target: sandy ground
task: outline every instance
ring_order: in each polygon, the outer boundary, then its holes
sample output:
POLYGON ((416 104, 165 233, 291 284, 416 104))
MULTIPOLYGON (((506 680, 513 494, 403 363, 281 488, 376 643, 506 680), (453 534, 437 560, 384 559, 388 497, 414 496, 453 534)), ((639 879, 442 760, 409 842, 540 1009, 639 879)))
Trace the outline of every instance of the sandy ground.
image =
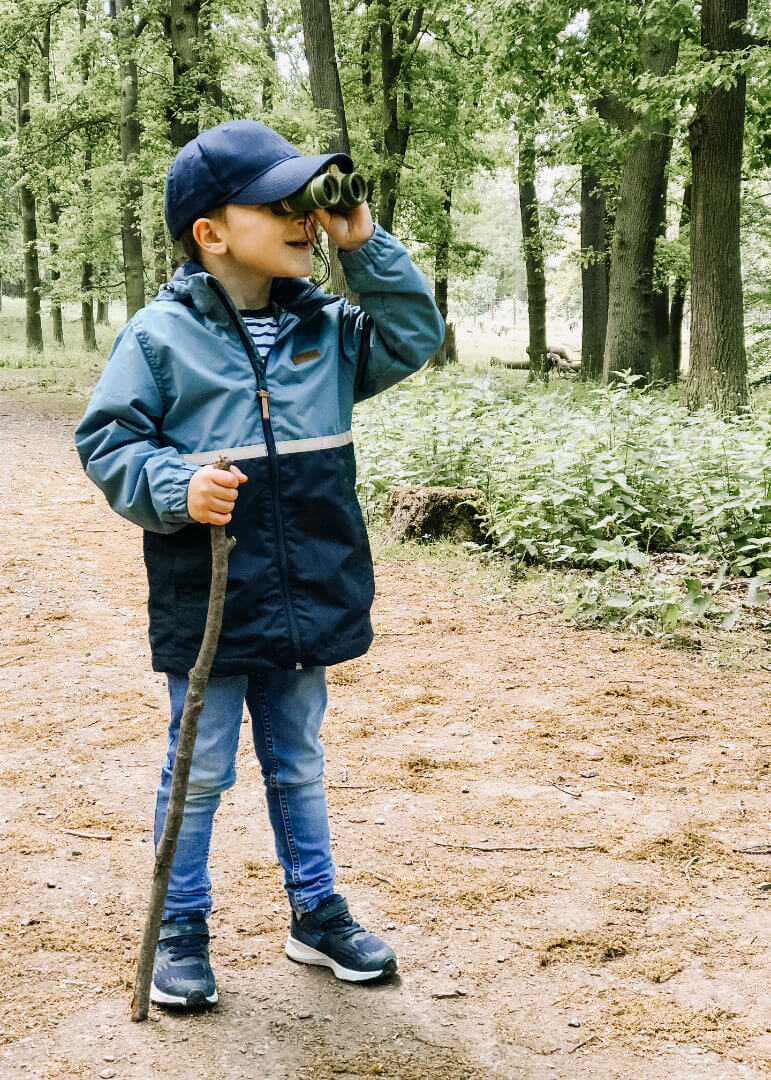
POLYGON ((329 670, 330 706, 324 730, 337 882, 359 920, 392 942, 401 960, 401 978, 376 987, 341 985, 328 971, 294 965, 282 954, 288 917, 248 727, 240 744, 237 786, 226 794, 216 820, 211 863, 215 894, 211 950, 221 1003, 203 1015, 177 1016, 152 1007, 150 1023, 131 1024, 128 1008, 151 871, 154 792, 165 747, 165 681, 149 669, 140 532, 115 516, 81 473, 64 408, 0 401, 3 434, 0 743, 2 874, 0 878, 0 1076, 137 1080, 326 1080, 381 1076, 396 1080, 589 1080, 733 1080, 771 1076, 769 969, 769 855, 736 850, 768 844, 768 786, 771 752, 768 670, 730 671, 709 652, 678 652, 647 641, 567 627, 545 602, 492 601, 440 568, 414 561, 379 564, 375 643, 367 656, 329 670))

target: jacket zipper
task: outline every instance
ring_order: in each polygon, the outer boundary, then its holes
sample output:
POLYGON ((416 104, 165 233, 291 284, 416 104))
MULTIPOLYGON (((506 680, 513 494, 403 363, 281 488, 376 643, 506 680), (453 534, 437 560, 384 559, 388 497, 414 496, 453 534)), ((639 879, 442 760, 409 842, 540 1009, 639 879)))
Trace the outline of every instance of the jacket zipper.
POLYGON ((288 567, 284 539, 284 528, 279 496, 279 478, 278 459, 269 411, 269 393, 266 383, 266 366, 256 352, 251 336, 242 326, 240 320, 227 295, 219 286, 215 279, 210 279, 209 284, 220 297, 234 324, 241 339, 254 372, 258 387, 256 397, 260 404, 261 418, 269 462, 274 519, 274 530, 276 534, 279 559, 280 577, 286 614, 295 653, 295 666, 297 670, 303 668, 299 632, 290 596, 288 567))

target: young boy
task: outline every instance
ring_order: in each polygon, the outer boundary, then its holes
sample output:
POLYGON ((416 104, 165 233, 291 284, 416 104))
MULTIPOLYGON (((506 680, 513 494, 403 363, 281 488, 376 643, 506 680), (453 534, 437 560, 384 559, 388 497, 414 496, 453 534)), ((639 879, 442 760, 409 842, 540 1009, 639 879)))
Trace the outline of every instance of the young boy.
POLYGON ((303 156, 276 132, 253 121, 235 121, 204 131, 180 151, 168 171, 164 208, 171 235, 182 239, 190 258, 120 333, 75 436, 84 469, 117 512, 144 528, 144 554, 149 584, 149 632, 154 670, 167 673, 171 706, 168 749, 157 793, 154 834, 156 847, 164 824, 187 678, 202 639, 210 580, 210 524, 226 525, 238 542, 231 555, 223 628, 205 697, 154 968, 151 1000, 190 1008, 218 1000, 208 954, 211 883, 207 862, 214 814, 223 791, 231 787, 244 703, 249 711, 276 849, 292 911, 286 953, 296 961, 329 966, 339 979, 365 982, 397 971, 394 950, 354 921, 344 898, 335 892, 319 733, 326 703, 325 667, 365 653, 371 642, 372 564, 367 534, 356 495, 351 423, 353 404, 379 392, 422 367, 443 341, 444 326, 426 279, 399 241, 373 222, 366 202, 346 212, 275 215, 266 203, 289 196, 334 161, 346 173, 354 164, 345 154, 303 156), (359 308, 308 283, 318 223, 338 246, 347 282, 361 296, 359 308), (212 466, 223 451, 236 463, 228 473, 212 466))

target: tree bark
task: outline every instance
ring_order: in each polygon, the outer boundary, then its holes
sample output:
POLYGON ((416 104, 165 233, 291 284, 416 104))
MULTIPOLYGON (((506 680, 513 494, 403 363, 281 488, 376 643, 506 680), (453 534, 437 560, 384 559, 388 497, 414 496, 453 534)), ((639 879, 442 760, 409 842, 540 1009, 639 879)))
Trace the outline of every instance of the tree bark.
POLYGON ((528 353, 529 357, 529 382, 539 380, 548 383, 548 371, 546 321, 546 293, 543 245, 540 227, 538 203, 535 185, 535 125, 528 121, 519 131, 519 143, 518 182, 524 258, 526 267, 529 333, 528 353))
MULTIPOLYGON (((732 413, 747 402, 747 367, 745 347, 740 245, 741 172, 745 111, 746 77, 740 74, 733 87, 711 86, 700 95, 690 130, 692 164, 691 265, 691 330, 689 372, 686 387, 686 399, 691 409, 710 403, 721 413, 732 413)), ((747 0, 702 0, 701 44, 714 56, 742 48, 744 30, 731 24, 745 22, 748 10, 747 0)))
POLYGON ((140 129, 138 114, 138 75, 137 62, 134 55, 133 0, 116 0, 117 42, 119 53, 121 94, 120 117, 120 140, 123 165, 123 182, 121 228, 127 320, 145 305, 144 265, 140 213, 143 189, 139 171, 140 129))
POLYGON ((413 10, 405 8, 395 20, 391 13, 390 0, 380 0, 379 20, 381 52, 382 112, 383 133, 382 142, 383 154, 380 181, 378 219, 384 230, 392 231, 399 184, 411 128, 412 100, 409 83, 409 68, 404 63, 408 48, 416 39, 422 24, 424 9, 421 4, 413 10), (399 99, 399 87, 401 87, 401 106, 399 99))
MULTIPOLYGON (((679 377, 682 359, 682 328, 685 300, 687 293, 689 278, 688 273, 678 273, 674 281, 670 314, 670 329, 672 360, 675 379, 679 377)), ((681 239, 685 231, 690 225, 691 191, 691 184, 689 181, 684 190, 679 227, 679 235, 681 239)))
MULTIPOLYGON (((362 89, 365 102, 374 116, 375 108, 372 72, 372 55, 376 31, 376 25, 372 20, 370 14, 371 0, 364 0, 366 11, 364 29, 362 34, 361 57, 361 69, 362 89)), ((372 133, 373 148, 379 160, 383 160, 383 147, 381 129, 379 125, 374 125, 372 133)), ((367 201, 374 206, 375 194, 375 177, 367 179, 367 201)), ((378 207, 375 211, 380 221, 378 207)))
MULTIPOLYGON (((38 256, 36 202, 33 191, 26 179, 19 186, 25 291, 25 332, 27 349, 43 352, 43 340, 40 293, 41 285, 38 256)), ((18 68, 17 89, 17 136, 22 163, 25 159, 23 148, 25 129, 30 121, 30 73, 26 65, 18 68)))
MULTIPOLYGON (((49 178, 47 182, 49 218, 51 229, 48 243, 50 255, 50 275, 53 292, 56 288, 56 284, 60 279, 60 272, 57 265, 58 246, 57 231, 61 210, 49 178)), ((42 77, 43 99, 46 104, 50 104, 51 100, 50 55, 51 19, 49 15, 45 22, 42 37, 42 77)), ((57 344, 64 344, 62 307, 60 301, 54 297, 51 301, 51 310, 53 338, 57 344)))
POLYGON ((109 301, 103 300, 99 300, 97 303, 97 313, 96 320, 98 324, 108 326, 110 325, 109 320, 109 301))
POLYGON ((604 352, 608 313, 606 215, 606 201, 599 177, 587 162, 582 165, 581 182, 582 315, 581 378, 588 381, 600 381, 602 377, 604 352))
POLYGON ((199 19, 202 0, 170 0, 170 14, 166 22, 172 62, 173 100, 169 108, 170 140, 173 147, 179 149, 199 133, 200 96, 203 87, 197 78, 198 60, 199 19))
MULTIPOLYGON (((332 114, 337 130, 330 138, 326 152, 351 154, 350 143, 335 48, 334 35, 329 0, 301 0, 301 8, 306 59, 308 63, 311 92, 315 108, 327 110, 332 114)), ((355 297, 348 287, 338 254, 337 246, 328 238, 331 286, 334 293, 354 301, 355 297)))
MULTIPOLYGON (((93 295, 91 291, 93 287, 93 264, 89 255, 85 255, 81 265, 81 317, 84 347, 90 351, 95 351, 97 347, 95 328, 93 295)), ((84 192, 83 232, 84 248, 87 252, 91 250, 92 238, 91 181, 90 177, 92 154, 89 131, 85 129, 84 134, 83 188, 84 192)), ((78 0, 78 17, 82 51, 81 58, 81 83, 85 87, 89 81, 91 57, 82 45, 87 23, 87 0, 78 0)))
POLYGON ((434 367, 443 367, 458 360, 454 328, 448 321, 449 261, 449 253, 452 224, 451 217, 452 189, 448 187, 445 191, 445 197, 443 203, 443 213, 438 221, 437 238, 434 257, 435 301, 445 324, 445 334, 444 341, 432 358, 431 363, 434 367))
MULTIPOLYGON (((671 147, 668 125, 659 120, 652 133, 649 124, 641 124, 641 135, 628 151, 621 177, 611 256, 608 307, 608 321, 602 378, 608 380, 611 371, 627 369, 648 379, 651 373, 655 344, 653 302, 653 269, 656 237, 660 226, 660 203, 664 174, 671 147)), ((656 75, 662 75, 672 69, 677 60, 678 43, 658 38, 648 40, 645 49, 645 69, 656 75)))
MULTIPOLYGON (((677 377, 671 345, 669 290, 667 281, 661 281, 654 289, 652 297, 654 348, 652 363, 652 375, 654 379, 668 383, 676 383, 677 377)), ((658 227, 656 236, 657 240, 666 236, 666 210, 668 186, 668 179, 666 174, 662 180, 658 209, 658 227)))
POLYGON ((160 288, 168 279, 167 239, 165 223, 162 214, 160 212, 155 218, 153 233, 153 254, 154 280, 156 288, 160 288))
POLYGON ((260 26, 264 36, 264 43, 267 54, 274 67, 267 67, 263 75, 262 92, 262 107, 264 111, 271 111, 273 107, 274 91, 273 77, 275 68, 276 52, 270 31, 270 19, 266 0, 260 0, 259 17, 260 26))

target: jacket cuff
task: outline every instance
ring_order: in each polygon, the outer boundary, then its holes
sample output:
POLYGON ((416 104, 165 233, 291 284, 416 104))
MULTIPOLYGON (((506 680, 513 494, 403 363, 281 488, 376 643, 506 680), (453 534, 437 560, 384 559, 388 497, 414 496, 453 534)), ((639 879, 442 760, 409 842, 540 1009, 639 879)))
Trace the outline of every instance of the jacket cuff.
POLYGON ((398 239, 389 233, 375 221, 373 235, 360 247, 351 251, 338 250, 338 257, 347 277, 357 271, 362 270, 366 271, 370 266, 376 266, 385 259, 385 264, 390 264, 393 260, 395 254, 394 245, 400 250, 406 250, 398 239))
POLYGON ((187 510, 187 496, 189 483, 191 478, 197 470, 192 467, 182 466, 169 482, 167 490, 164 494, 163 500, 165 508, 161 519, 170 524, 188 524, 194 521, 187 510))

